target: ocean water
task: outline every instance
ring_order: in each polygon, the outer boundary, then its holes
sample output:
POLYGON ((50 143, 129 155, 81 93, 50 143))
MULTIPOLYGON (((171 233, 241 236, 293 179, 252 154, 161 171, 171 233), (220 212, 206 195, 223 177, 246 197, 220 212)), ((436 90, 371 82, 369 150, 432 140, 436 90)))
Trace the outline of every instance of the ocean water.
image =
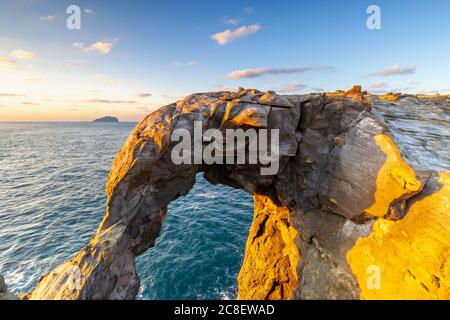
MULTIPOLYGON (((113 158, 135 124, 128 123, 0 123, 0 274, 4 276, 11 291, 17 293, 26 292, 33 288, 40 277, 62 262, 70 258, 87 244, 102 218, 105 210, 105 183, 113 158)), ((142 281, 138 299, 234 299, 236 295, 236 278, 243 259, 245 244, 253 213, 251 197, 244 192, 223 186, 212 186, 199 175, 194 189, 185 197, 180 198, 171 204, 160 235, 155 246, 137 259, 137 269, 142 281)))

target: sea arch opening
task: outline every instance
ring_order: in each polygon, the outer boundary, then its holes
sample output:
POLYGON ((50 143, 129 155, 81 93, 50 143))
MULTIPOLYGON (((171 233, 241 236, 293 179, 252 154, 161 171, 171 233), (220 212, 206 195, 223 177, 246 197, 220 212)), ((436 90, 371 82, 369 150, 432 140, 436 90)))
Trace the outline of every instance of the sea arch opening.
POLYGON ((136 259, 137 271, 141 280, 141 288, 137 296, 138 299, 235 299, 237 295, 237 276, 243 262, 247 238, 252 221, 253 203, 252 197, 242 190, 236 189, 219 184, 216 185, 209 183, 200 172, 196 177, 196 182, 193 188, 186 196, 178 198, 169 205, 167 214, 164 220, 161 232, 153 247, 136 259))

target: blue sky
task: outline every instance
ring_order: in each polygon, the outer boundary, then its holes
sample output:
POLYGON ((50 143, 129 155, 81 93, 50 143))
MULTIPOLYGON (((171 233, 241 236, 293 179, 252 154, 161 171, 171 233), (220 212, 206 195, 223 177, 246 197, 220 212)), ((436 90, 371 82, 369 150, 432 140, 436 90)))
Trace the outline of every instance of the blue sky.
POLYGON ((135 121, 150 111, 189 93, 248 87, 254 87, 261 90, 273 89, 285 93, 305 93, 310 91, 344 89, 358 83, 370 91, 438 92, 445 93, 450 92, 450 2, 445 0, 413 1, 400 0, 394 1, 365 0, 341 1, 148 1, 0 0, 0 121, 27 120, 88 120, 99 115, 114 114, 124 120, 135 121), (74 3, 82 9, 81 30, 67 30, 66 25, 66 8, 74 3), (367 8, 372 3, 381 8, 381 30, 370 30, 366 28, 367 8))

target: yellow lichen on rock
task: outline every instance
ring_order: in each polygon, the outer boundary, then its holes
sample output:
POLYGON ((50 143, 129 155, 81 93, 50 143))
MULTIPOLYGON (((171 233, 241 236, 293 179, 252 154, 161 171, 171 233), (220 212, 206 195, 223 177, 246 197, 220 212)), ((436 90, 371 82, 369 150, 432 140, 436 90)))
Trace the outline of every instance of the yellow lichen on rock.
POLYGON ((400 99, 401 95, 402 94, 396 93, 386 93, 381 95, 380 96, 379 94, 378 99, 383 100, 392 101, 396 101, 400 99))
POLYGON ((376 181, 376 191, 374 195, 374 202, 370 207, 365 210, 365 214, 376 217, 384 217, 389 214, 389 208, 395 201, 418 193, 423 187, 420 181, 416 179, 416 173, 402 158, 397 147, 390 137, 384 134, 379 134, 374 137, 377 144, 386 155, 386 161, 378 173, 376 181))
POLYGON ((296 269, 299 258, 299 251, 295 242, 297 234, 296 230, 291 226, 290 219, 290 214, 288 208, 276 205, 270 198, 260 195, 254 195, 254 218, 247 241, 245 257, 241 270, 238 277, 238 286, 239 292, 238 299, 249 300, 273 300, 288 299, 293 295, 293 290, 297 287, 298 281, 296 269))
POLYGON ((350 89, 346 91, 341 90, 337 90, 334 92, 325 92, 325 96, 330 97, 336 98, 337 97, 342 97, 349 98, 357 102, 359 102, 363 104, 369 104, 370 102, 370 94, 364 91, 363 93, 362 88, 360 85, 355 85, 350 89))
POLYGON ((375 222, 372 233, 368 237, 359 239, 355 245, 347 254, 347 260, 358 281, 361 290, 360 297, 364 299, 450 299, 450 172, 439 174, 440 190, 414 202, 409 209, 405 218, 399 221, 389 221, 381 219, 375 222))

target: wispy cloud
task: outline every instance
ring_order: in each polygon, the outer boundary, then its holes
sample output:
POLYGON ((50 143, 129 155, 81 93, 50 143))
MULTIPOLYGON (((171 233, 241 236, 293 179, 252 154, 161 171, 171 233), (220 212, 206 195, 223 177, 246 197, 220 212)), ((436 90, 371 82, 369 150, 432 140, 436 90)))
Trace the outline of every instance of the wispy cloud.
POLYGON ((135 97, 140 98, 147 98, 152 96, 152 94, 150 93, 138 93, 134 94, 135 97))
POLYGON ((137 104, 138 102, 134 100, 118 100, 100 99, 87 99, 89 100, 85 100, 82 102, 89 103, 93 103, 110 104, 137 104))
POLYGON ((252 68, 240 70, 236 70, 231 72, 226 77, 231 80, 235 80, 247 78, 255 78, 260 77, 266 75, 289 74, 300 73, 304 73, 310 71, 333 71, 334 69, 332 66, 318 65, 316 66, 311 66, 288 68, 252 68))
POLYGON ((242 12, 243 12, 247 14, 251 14, 255 12, 255 9, 252 7, 249 6, 244 8, 243 7, 242 12))
POLYGON ((15 93, 0 93, 0 97, 24 97, 27 95, 15 93))
POLYGON ((297 83, 293 83, 286 85, 286 87, 280 90, 279 91, 279 92, 284 93, 290 93, 297 92, 301 91, 307 87, 308 86, 303 84, 297 83))
POLYGON ((9 54, 13 57, 17 59, 24 60, 30 60, 34 58, 35 54, 35 53, 21 49, 15 49, 9 54))
POLYGON ((211 36, 212 39, 216 41, 221 45, 225 45, 225 44, 238 38, 244 37, 253 34, 257 32, 261 29, 261 25, 259 24, 252 24, 254 25, 247 26, 243 26, 239 28, 232 30, 228 29, 222 32, 217 33, 211 36))
POLYGON ((106 74, 97 74, 93 76, 95 79, 100 80, 109 84, 117 84, 124 83, 124 81, 117 79, 106 74))
POLYGON ((41 104, 33 102, 26 101, 21 103, 23 104, 21 105, 25 105, 36 106, 41 104))
POLYGON ((197 62, 195 61, 182 62, 180 61, 172 61, 172 65, 176 67, 188 66, 191 67, 197 65, 197 62))
POLYGON ((396 65, 398 66, 394 66, 386 68, 376 72, 368 74, 371 76, 380 76, 384 77, 397 75, 401 75, 414 74, 416 70, 416 66, 400 66, 396 65))
POLYGON ((44 77, 27 77, 29 78, 24 78, 24 81, 29 82, 42 82, 48 80, 44 77))
POLYGON ((72 46, 75 48, 82 50, 86 52, 92 52, 94 51, 99 53, 103 55, 109 54, 113 48, 114 44, 117 40, 116 40, 112 42, 108 41, 99 41, 92 44, 86 47, 83 43, 79 42, 75 42, 72 46))
POLYGON ((56 19, 56 15, 44 15, 46 16, 42 16, 38 19, 41 21, 46 22, 51 21, 56 19))
POLYGON ((60 65, 60 66, 64 68, 73 69, 75 66, 80 65, 86 63, 86 61, 84 60, 69 60, 60 65))
POLYGON ((223 17, 222 20, 224 23, 235 26, 239 24, 241 21, 241 19, 227 17, 223 17))
POLYGON ((7 59, 9 58, 0 57, 0 68, 15 68, 17 66, 17 62, 15 60, 7 59))
POLYGON ((91 8, 87 8, 83 10, 84 13, 89 14, 94 14, 95 12, 95 10, 91 8))

